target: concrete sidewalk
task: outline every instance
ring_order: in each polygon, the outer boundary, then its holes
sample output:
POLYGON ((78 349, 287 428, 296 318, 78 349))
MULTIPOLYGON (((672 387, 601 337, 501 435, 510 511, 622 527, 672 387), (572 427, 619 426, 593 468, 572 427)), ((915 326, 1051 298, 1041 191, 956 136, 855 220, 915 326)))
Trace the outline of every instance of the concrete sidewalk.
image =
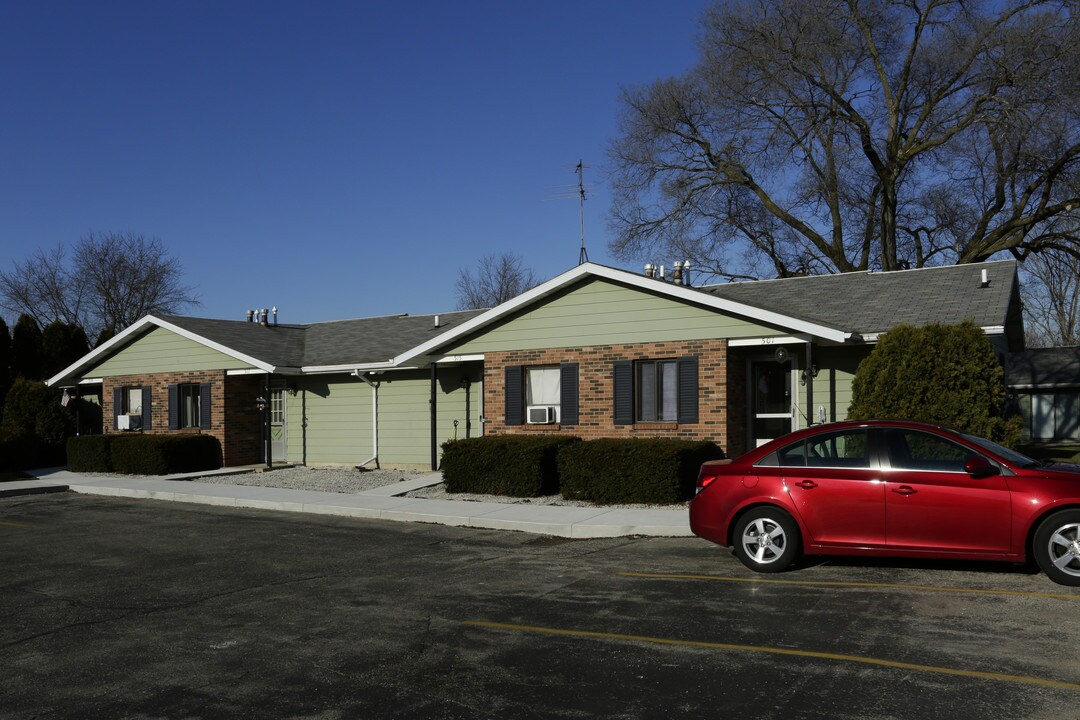
POLYGON ((194 477, 235 474, 236 469, 172 476, 126 477, 103 477, 87 476, 61 469, 31 471, 35 479, 0 483, 0 497, 70 490, 77 493, 161 500, 223 506, 298 512, 518 531, 574 538, 635 536, 690 536, 687 511, 681 507, 674 509, 621 509, 424 499, 401 497, 407 492, 441 482, 441 475, 437 473, 355 494, 294 490, 243 485, 209 484, 185 482, 194 477))

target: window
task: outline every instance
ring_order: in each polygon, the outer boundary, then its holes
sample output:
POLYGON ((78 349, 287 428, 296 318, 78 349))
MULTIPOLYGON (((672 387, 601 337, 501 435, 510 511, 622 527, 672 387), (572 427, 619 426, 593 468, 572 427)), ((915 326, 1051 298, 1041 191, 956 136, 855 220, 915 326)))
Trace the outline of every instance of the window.
POLYGON ((891 467, 895 469, 949 472, 963 472, 965 463, 969 458, 977 456, 974 452, 960 445, 936 436, 917 431, 890 429, 885 433, 891 467))
POLYGON ((143 393, 142 387, 125 387, 122 391, 122 401, 120 410, 121 414, 132 415, 142 415, 143 393))
POLYGON ((554 408, 554 418, 550 420, 557 423, 560 417, 561 395, 561 373, 559 367, 530 367, 525 369, 526 379, 525 387, 527 412, 534 408, 554 408))
POLYGON ((180 384, 178 388, 179 416, 179 428, 186 428, 200 427, 201 414, 200 407, 200 386, 196 384, 180 384))
POLYGON ((1059 440, 1080 438, 1080 393, 1071 392, 1036 394, 1031 395, 1032 440, 1059 440))
POLYGON ((678 399, 677 366, 675 360, 641 361, 635 363, 635 422, 646 422, 657 421, 674 422, 677 418, 678 399))
POLYGON ((613 395, 613 421, 615 425, 631 425, 637 422, 676 422, 682 424, 693 424, 698 422, 698 359, 695 355, 669 360, 614 361, 612 365, 613 395))
MULTIPOLYGON (((787 467, 816 467, 865 469, 870 467, 867 430, 853 430, 818 435, 785 447, 778 451, 779 465, 787 467)), ((775 465, 772 462, 761 464, 775 465)))
POLYGON ((575 425, 579 423, 578 406, 578 363, 562 363, 556 366, 525 367, 520 365, 509 365, 504 368, 505 390, 504 423, 510 427, 527 423, 549 423, 556 422, 562 425, 575 425))
POLYGON ((169 429, 192 428, 211 428, 211 383, 189 383, 168 385, 169 405, 169 429))

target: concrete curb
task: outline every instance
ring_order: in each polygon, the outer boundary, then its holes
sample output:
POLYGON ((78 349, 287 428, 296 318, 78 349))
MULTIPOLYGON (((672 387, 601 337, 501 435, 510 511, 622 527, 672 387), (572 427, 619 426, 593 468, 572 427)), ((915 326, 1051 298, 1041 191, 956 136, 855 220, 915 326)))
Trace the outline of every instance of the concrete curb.
POLYGON ((217 506, 341 516, 407 522, 417 522, 498 530, 507 530, 580 539, 633 536, 676 537, 692 536, 686 510, 646 509, 617 509, 425 499, 401 497, 406 493, 442 481, 438 473, 356 494, 350 494, 241 485, 211 484, 192 484, 177 481, 190 477, 104 478, 88 477, 66 471, 51 471, 39 479, 0 484, 0 497, 67 490, 83 494, 192 503, 217 506))

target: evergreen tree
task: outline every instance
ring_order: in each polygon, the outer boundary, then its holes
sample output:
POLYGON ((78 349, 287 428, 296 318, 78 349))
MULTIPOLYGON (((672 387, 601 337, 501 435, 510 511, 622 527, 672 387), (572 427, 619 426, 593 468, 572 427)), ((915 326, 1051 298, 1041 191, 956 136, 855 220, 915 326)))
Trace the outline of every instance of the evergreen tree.
POLYGON ((85 331, 78 325, 55 321, 47 326, 42 334, 43 358, 43 378, 49 378, 75 362, 89 351, 89 344, 85 331))
POLYGON ((2 419, 4 403, 7 393, 11 385, 11 374, 12 342, 10 333, 5 320, 0 316, 0 417, 2 419))
POLYGON ((30 315, 24 314, 19 317, 12 334, 12 351, 11 368, 13 378, 23 377, 31 379, 40 379, 44 378, 42 333, 36 321, 30 315))
POLYGON ((900 325, 883 335, 870 355, 859 364, 852 386, 852 402, 848 414, 850 419, 906 419, 943 425, 1008 444, 1016 441, 1019 434, 1019 422, 1004 420, 1006 398, 1004 372, 985 333, 970 319, 958 325, 947 326, 935 324, 919 327, 900 325))

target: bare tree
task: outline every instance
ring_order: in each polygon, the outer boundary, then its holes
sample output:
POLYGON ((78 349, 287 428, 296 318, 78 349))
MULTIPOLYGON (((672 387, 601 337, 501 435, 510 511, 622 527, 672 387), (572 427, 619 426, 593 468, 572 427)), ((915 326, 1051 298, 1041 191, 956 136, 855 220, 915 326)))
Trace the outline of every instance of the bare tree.
POLYGON ((459 309, 473 309, 488 308, 502 303, 538 285, 539 281, 532 270, 523 266, 522 257, 512 253, 505 253, 499 256, 486 255, 480 259, 474 276, 472 270, 460 269, 456 287, 459 309))
POLYGON ((199 304, 193 288, 182 284, 183 273, 179 262, 168 254, 160 240, 131 233, 98 235, 90 231, 77 242, 70 255, 62 245, 48 252, 40 250, 8 271, 0 271, 0 306, 12 313, 29 315, 42 327, 58 322, 83 327, 89 336, 97 336, 103 331, 118 332, 145 315, 174 313, 186 306, 199 304))
POLYGON ((1069 254, 1056 251, 1048 251, 1028 258, 1023 265, 1024 276, 1024 306, 1026 337, 1027 345, 1035 347, 1046 347, 1062 345, 1080 345, 1080 259, 1069 254))
POLYGON ((1006 250, 1021 258, 1051 248, 1080 255, 1080 241, 1057 220, 1076 217, 1080 204, 1080 58, 1075 0, 1029 0, 1005 3, 951 0, 732 0, 717 5, 703 20, 700 64, 685 75, 624 92, 619 136, 612 145, 614 188, 612 253, 624 259, 688 258, 700 269, 731 279, 981 261, 1006 250))

